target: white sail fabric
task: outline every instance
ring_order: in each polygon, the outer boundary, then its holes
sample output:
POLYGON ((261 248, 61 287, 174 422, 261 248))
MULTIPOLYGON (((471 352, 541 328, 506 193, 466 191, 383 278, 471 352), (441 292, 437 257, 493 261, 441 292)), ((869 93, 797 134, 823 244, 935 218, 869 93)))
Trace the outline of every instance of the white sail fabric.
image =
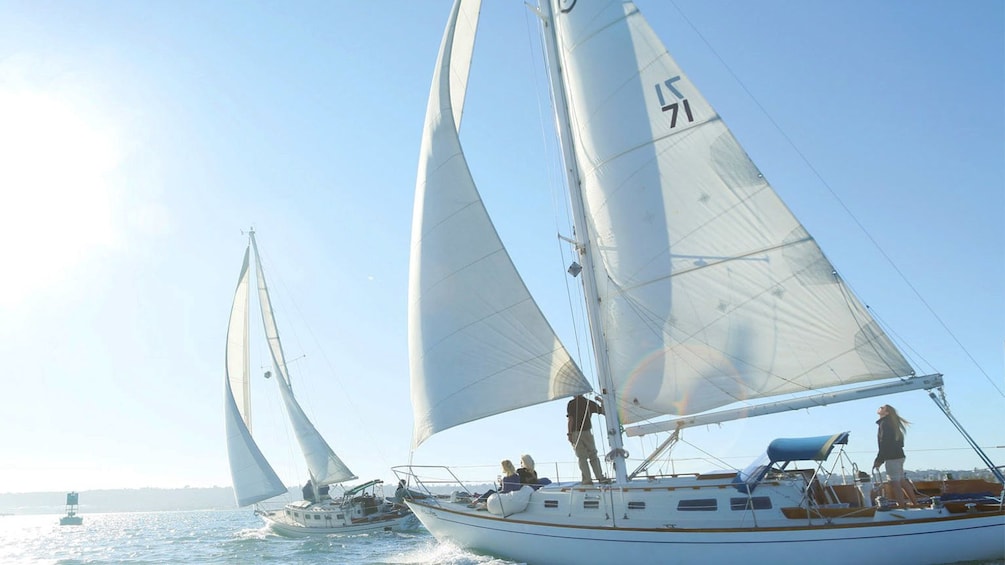
POLYGON ((599 289, 603 329, 623 424, 665 414, 686 415, 741 401, 914 373, 908 363, 836 273, 811 236, 784 205, 715 112, 681 70, 631 2, 566 2, 567 11, 557 10, 556 21, 578 166, 580 170, 599 289))
POLYGON ((243 422, 250 431, 252 427, 250 400, 250 385, 248 355, 249 317, 249 266, 250 244, 245 254, 240 275, 233 302, 228 327, 226 351, 226 363, 227 383, 243 422))
MULTIPOLYGON (((449 64, 449 100, 454 122, 454 131, 459 131, 462 117, 474 47, 481 6, 481 0, 459 0, 453 38, 450 43, 449 64)), ((434 76, 434 84, 437 79, 434 76)))
POLYGON ((260 304, 266 336, 285 408, 306 461, 312 480, 318 485, 338 483, 357 478, 336 455, 309 419, 297 401, 293 393, 273 311, 265 277, 253 232, 250 240, 254 248, 257 272, 257 281, 260 304))
POLYGON ((285 493, 287 489, 264 457, 251 435, 251 421, 248 353, 249 247, 245 254, 242 268, 235 294, 228 326, 225 359, 225 421, 229 461, 235 497, 239 506, 245 506, 285 493))
POLYGON ((479 196, 460 145, 458 126, 474 41, 479 3, 460 0, 455 3, 443 38, 431 88, 418 167, 410 262, 408 323, 412 405, 414 418, 413 447, 433 434, 453 426, 503 412, 592 390, 530 295, 501 242, 479 196))

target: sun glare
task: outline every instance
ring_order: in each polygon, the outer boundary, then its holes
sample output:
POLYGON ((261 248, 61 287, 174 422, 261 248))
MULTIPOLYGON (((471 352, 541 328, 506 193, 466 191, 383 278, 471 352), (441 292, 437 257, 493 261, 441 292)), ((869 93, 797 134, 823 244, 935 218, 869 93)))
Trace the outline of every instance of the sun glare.
POLYGON ((0 307, 16 304, 34 290, 66 277, 71 268, 100 246, 112 244, 114 239, 112 175, 118 164, 119 156, 111 132, 101 128, 94 118, 59 96, 41 91, 7 90, 0 83, 0 262, 4 267, 4 276, 0 278, 0 307))

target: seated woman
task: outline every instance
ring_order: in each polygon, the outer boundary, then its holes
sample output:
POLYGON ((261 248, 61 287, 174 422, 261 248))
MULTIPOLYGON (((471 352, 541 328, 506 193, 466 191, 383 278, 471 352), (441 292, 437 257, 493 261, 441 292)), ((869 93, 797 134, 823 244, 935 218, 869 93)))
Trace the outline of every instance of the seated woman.
MULTIPOLYGON (((521 480, 513 463, 509 459, 501 461, 501 466, 503 475, 501 481, 499 493, 505 493, 519 490, 522 486, 521 480)), ((492 495, 498 491, 490 489, 478 497, 467 506, 472 507, 476 507, 479 503, 483 503, 492 495)))
POLYGON ((521 478, 512 462, 508 459, 501 462, 501 467, 504 474, 501 483, 501 492, 503 493, 515 491, 520 489, 522 485, 521 478))
POLYGON ((534 462, 530 455, 526 454, 522 454, 520 459, 521 463, 521 467, 517 471, 522 484, 534 485, 537 484, 538 479, 537 474, 534 468, 534 462))
POLYGON ((528 453, 521 456, 521 467, 517 471, 522 483, 529 485, 536 489, 551 483, 550 479, 544 478, 539 478, 536 472, 534 460, 528 453))

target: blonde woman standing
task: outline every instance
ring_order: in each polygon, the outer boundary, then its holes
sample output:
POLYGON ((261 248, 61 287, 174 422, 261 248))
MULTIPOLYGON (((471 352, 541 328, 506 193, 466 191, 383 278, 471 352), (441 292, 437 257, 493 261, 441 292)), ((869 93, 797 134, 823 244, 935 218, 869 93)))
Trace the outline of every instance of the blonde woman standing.
POLYGON ((905 482, 904 465, 906 457, 904 450, 904 439, 907 426, 910 422, 900 417, 896 410, 891 405, 883 405, 876 411, 880 418, 876 422, 878 426, 877 437, 879 451, 874 461, 873 469, 877 469, 884 464, 889 480, 893 496, 899 507, 906 508, 905 491, 912 504, 917 504, 912 488, 906 488, 910 483, 905 482))

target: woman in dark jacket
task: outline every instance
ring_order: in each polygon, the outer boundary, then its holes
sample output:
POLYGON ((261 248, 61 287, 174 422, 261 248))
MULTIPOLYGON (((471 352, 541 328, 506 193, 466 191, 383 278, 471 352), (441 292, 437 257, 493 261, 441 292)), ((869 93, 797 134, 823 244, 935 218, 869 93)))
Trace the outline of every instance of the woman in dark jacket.
POLYGON ((879 451, 874 461, 873 469, 877 469, 884 463, 893 497, 901 508, 905 507, 905 491, 912 504, 917 504, 911 484, 905 480, 904 467, 906 456, 904 450, 904 438, 909 421, 900 417, 896 410, 892 406, 883 405, 876 411, 880 418, 876 422, 878 426, 877 438, 879 451))

